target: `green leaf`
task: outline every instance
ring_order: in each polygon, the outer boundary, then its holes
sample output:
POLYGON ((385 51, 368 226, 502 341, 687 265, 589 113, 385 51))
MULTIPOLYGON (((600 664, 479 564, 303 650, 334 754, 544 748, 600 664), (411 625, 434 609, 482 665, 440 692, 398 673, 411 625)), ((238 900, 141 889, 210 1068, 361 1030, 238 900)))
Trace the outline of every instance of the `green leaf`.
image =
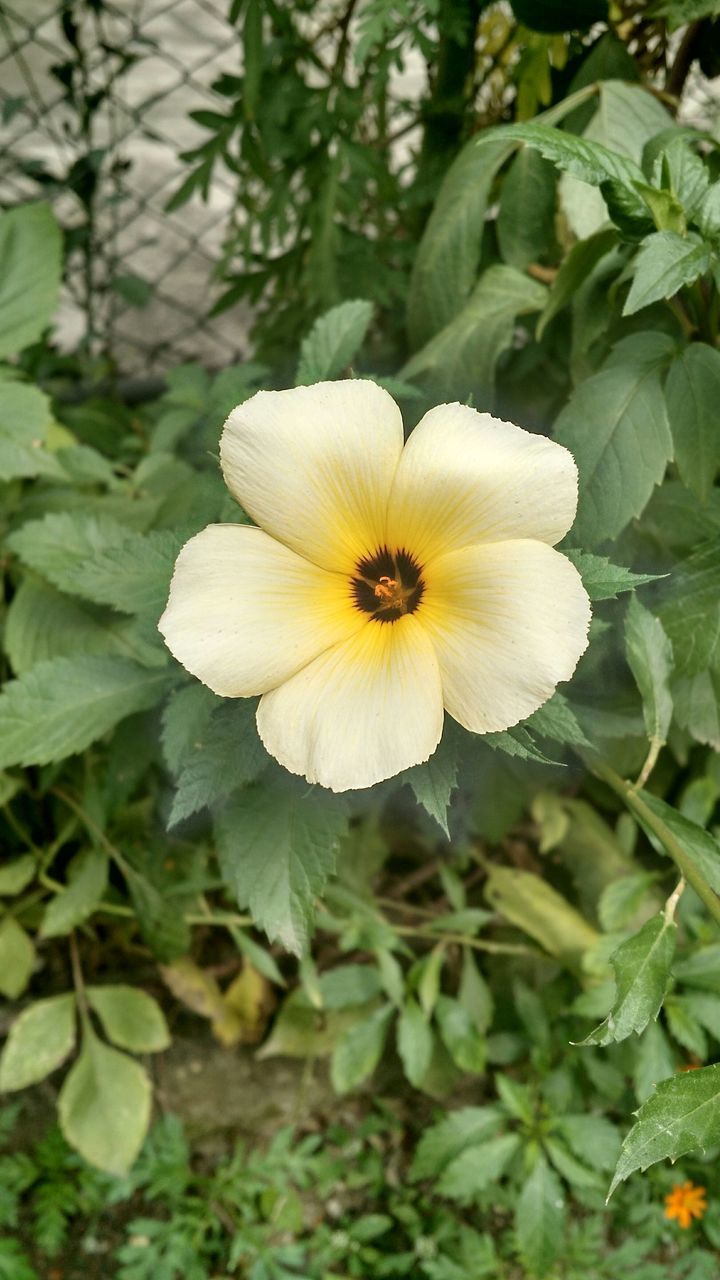
POLYGON ((633 1082, 636 1096, 639 1102, 643 1102, 654 1090, 658 1082, 673 1075, 676 1069, 676 1059, 667 1036, 660 1023, 651 1021, 634 1046, 633 1082))
POLYGON ((671 1078, 659 1082, 655 1091, 637 1112, 637 1120, 624 1140, 609 1194, 636 1170, 643 1170, 662 1159, 669 1158, 674 1161, 686 1154, 704 1152, 720 1143, 720 1064, 677 1074, 671 1078))
POLYGON ((685 1005, 681 997, 674 996, 667 999, 664 1009, 668 1029, 672 1037, 684 1048, 698 1059, 704 1061, 708 1055, 708 1046, 706 1034, 689 1007, 685 1005))
POLYGON ((671 344, 664 334, 652 334, 656 362, 638 358, 627 363, 618 363, 621 353, 616 349, 614 361, 578 386, 556 421, 554 434, 557 440, 568 447, 574 455, 579 471, 579 509, 572 536, 579 544, 591 546, 617 536, 633 518, 643 511, 655 485, 661 481, 672 454, 672 443, 659 367, 660 361, 669 355, 671 344))
POLYGON ((255 721, 255 701, 241 699, 216 708, 211 714, 202 733, 197 737, 185 758, 177 779, 177 786, 167 827, 173 826, 204 807, 211 807, 235 789, 255 780, 268 764, 268 756, 258 736, 255 721))
POLYGON ((464 306, 453 314, 453 318, 410 358, 401 371, 401 377, 427 382, 437 394, 458 395, 473 392, 479 404, 491 403, 494 395, 495 367, 500 356, 512 343, 516 320, 519 315, 541 310, 546 298, 546 287, 511 266, 496 263, 485 271, 464 306))
POLYGON ((374 311, 373 302, 359 299, 345 302, 331 309, 316 320, 301 346, 299 363, 296 378, 296 385, 307 385, 315 382, 339 377, 349 366, 364 342, 374 311))
POLYGON ((439 747, 426 763, 415 766, 401 774, 402 780, 410 785, 416 800, 437 823, 449 840, 448 814, 452 793, 457 786, 458 762, 455 737, 449 732, 447 724, 439 747))
POLYGON ((502 1112, 495 1106, 465 1107, 445 1115, 443 1119, 424 1131, 417 1146, 411 1169, 412 1181, 437 1176, 466 1148, 483 1143, 496 1134, 503 1120, 502 1112))
POLYGON ((221 704, 218 696, 198 681, 193 682, 175 691, 168 700, 163 712, 161 738, 164 757, 168 768, 173 774, 177 774, 192 748, 192 743, 203 735, 212 711, 221 704))
POLYGON ((65 1079, 58 1100, 59 1123, 66 1141, 91 1164, 108 1173, 120 1176, 127 1174, 138 1155, 149 1126, 151 1107, 151 1085, 146 1071, 134 1060, 101 1042, 86 1020, 84 1027, 81 1053, 65 1079))
POLYGON ((604 1045, 627 1038, 632 1032, 641 1033, 650 1020, 656 1020, 667 989, 676 942, 677 925, 662 913, 651 919, 632 937, 623 943, 611 957, 616 983, 616 996, 611 1013, 582 1043, 586 1045, 604 1045))
POLYGON ((658 750, 665 744, 672 719, 673 705, 669 684, 673 660, 672 647, 660 621, 633 596, 630 601, 626 616, 625 629, 626 656, 642 698, 647 737, 653 749, 658 750))
POLYGON ((70 867, 68 886, 48 903, 41 922, 40 933, 42 937, 55 937, 67 934, 91 915, 105 893, 108 876, 108 860, 106 854, 96 849, 91 849, 77 855, 70 867))
POLYGON ((564 1144, 551 1137, 545 1137, 543 1145, 546 1153, 557 1171, 572 1187, 580 1189, 587 1188, 595 1188, 600 1189, 603 1185, 603 1180, 597 1172, 591 1169, 584 1163, 573 1156, 564 1144))
MULTIPOLYGON (((610 149, 601 143, 537 122, 509 125, 503 129, 503 137, 523 142, 536 149, 548 160, 565 172, 592 186, 599 187, 610 180, 614 180, 631 193, 634 189, 633 182, 643 182, 643 174, 638 164, 628 157, 610 149)), ((637 197, 637 205, 640 213, 645 213, 641 201, 637 197)))
POLYGON ((167 899, 153 883, 129 864, 123 863, 123 874, 127 882, 142 935, 154 954, 163 962, 170 962, 186 954, 190 950, 191 933, 183 915, 172 901, 167 899))
POLYGON ((373 964, 348 964, 336 966, 320 976, 318 984, 324 1009, 340 1009, 366 1003, 380 994, 381 986, 378 971, 373 964))
POLYGON ((557 1123, 558 1128, 573 1153, 597 1170, 608 1171, 614 1169, 620 1148, 620 1136, 615 1126, 604 1117, 587 1114, 572 1114, 559 1117, 557 1123))
POLYGON ((10 999, 15 999, 25 990, 31 977, 35 962, 35 949, 29 936, 12 916, 7 915, 0 922, 0 993, 10 999))
POLYGON ((515 1223, 516 1245, 524 1265, 533 1276, 545 1277, 559 1253, 563 1243, 565 1207, 562 1185, 543 1155, 539 1154, 532 1172, 522 1188, 515 1211, 515 1223))
POLYGON ((433 1037, 427 1019, 416 1000, 409 998, 404 1005, 399 1014, 397 1026, 397 1047, 407 1079, 415 1087, 419 1087, 427 1072, 432 1057, 433 1037))
POLYGON ((504 178, 496 227, 501 256, 505 262, 521 270, 543 258, 555 244, 556 175, 552 166, 534 151, 523 147, 514 158, 504 178))
MULTIPOLYGON (((53 418, 49 398, 37 388, 0 378, 0 481, 41 476, 47 476, 56 479, 64 479, 64 472, 55 455, 47 450, 47 433, 53 418)), ((0 335, 3 328, 0 320, 0 335)))
POLYGON ((499 170, 515 149, 515 144, 496 134, 490 142, 484 137, 467 144, 448 169, 415 256, 408 299, 408 327, 412 349, 416 349, 449 324, 472 292, 479 265, 487 211, 494 180, 499 170))
POLYGON ((0 768, 15 764, 43 764, 59 760, 82 750, 105 733, 124 717, 155 705, 168 689, 170 679, 165 672, 150 671, 120 657, 81 656, 76 658, 57 658, 41 664, 21 677, 6 684, 0 698, 0 768))
POLYGON ((35 202, 12 209, 0 215, 0 359, 14 355, 39 339, 50 320, 56 306, 61 277, 61 237, 59 227, 49 205, 35 202))
POLYGON ((616 246, 618 239, 616 229, 607 227, 575 243, 562 261, 547 296, 546 302, 537 324, 536 339, 540 341, 548 325, 558 312, 571 303, 578 288, 588 277, 602 258, 616 246))
POLYGON ((535 874, 519 869, 492 865, 485 886, 485 894, 489 903, 512 923, 535 939, 551 955, 576 961, 584 952, 598 941, 599 935, 569 902, 545 881, 535 874))
MULTIPOLYGON (((649 809, 665 824, 682 845, 686 854, 696 866, 712 889, 720 895, 720 844, 713 835, 698 824, 687 818, 661 799, 646 791, 638 791, 638 795, 649 809)), ((665 854, 664 849, 653 832, 646 826, 640 813, 636 813, 637 819, 645 830, 652 844, 660 853, 665 854)))
POLYGON ((551 698, 524 722, 527 728, 561 745, 590 745, 570 705, 564 695, 556 691, 551 698))
MULTIPOLYGON (((603 81, 599 87, 596 111, 584 131, 583 141, 601 146, 614 155, 639 165, 647 141, 672 123, 672 118, 656 97, 641 86, 617 79, 603 81)), ((567 172, 560 181, 560 204, 575 234, 580 240, 597 231, 608 220, 608 213, 625 234, 635 236, 639 225, 644 232, 651 229, 651 220, 638 189, 643 180, 640 174, 635 181, 608 174, 606 179, 588 186, 567 172)))
POLYGON ((633 282, 623 309, 623 315, 631 315, 654 302, 674 296, 683 286, 691 283, 710 268, 710 247, 698 237, 690 236, 684 237, 672 231, 659 231, 650 235, 642 242, 636 258, 633 282))
POLYGON ((706 343, 694 342, 679 353, 671 364, 665 388, 669 421, 673 437, 677 467, 684 484, 704 503, 708 500, 720 462, 720 438, 717 430, 716 407, 720 400, 720 352, 706 343))
POLYGON ((390 1019, 394 1011, 392 1005, 385 1005, 378 1009, 369 1017, 351 1027, 338 1042, 332 1055, 330 1073, 333 1086, 338 1093, 342 1094, 357 1086, 373 1072, 379 1063, 384 1046, 390 1019))
POLYGON ((614 599, 621 593, 634 590, 638 587, 657 580, 659 575, 649 574, 638 574, 625 567, 611 564, 608 558, 570 548, 563 551, 567 558, 571 560, 580 574, 591 601, 614 599))
POLYGON ((34 878, 36 868, 35 859, 32 854, 24 854, 0 867, 0 896, 12 896, 21 892, 34 878))
POLYGON ((168 530, 157 530, 145 535, 133 531, 109 517, 89 515, 81 511, 49 513, 41 520, 29 521, 9 537, 7 543, 11 550, 60 590, 127 613, 159 616, 166 602, 175 559, 182 544, 182 536, 168 530))
POLYGON ((720 661, 720 539, 715 539, 696 550, 673 570, 657 608, 658 614, 670 638, 673 648, 677 675, 697 675, 720 661))
POLYGON ((239 906, 250 910, 257 924, 289 950, 299 955, 305 947, 317 897, 334 869, 336 853, 348 827, 347 813, 342 800, 335 795, 289 782, 246 788, 231 800, 216 822, 218 854, 223 874, 236 895, 239 906))
POLYGON ((493 1137, 486 1141, 468 1147, 451 1161, 442 1174, 436 1188, 438 1194, 467 1203, 501 1178, 520 1146, 520 1139, 517 1134, 512 1133, 493 1137))
POLYGON ((75 657, 82 653, 111 654, 132 659, 146 666, 162 666, 166 664, 168 654, 160 642, 158 633, 150 630, 136 619, 118 616, 108 609, 82 602, 65 595, 33 575, 28 575, 21 583, 12 600, 7 614, 4 638, 4 646, 16 675, 23 675, 40 663, 59 657, 75 657))
POLYGON ((72 992, 35 1001, 20 1014, 11 1025, 7 1040, 0 1057, 0 1091, 20 1090, 43 1079, 62 1064, 73 1049, 75 1042, 75 999, 72 992))
POLYGON ((124 984, 103 986, 87 986, 86 991, 89 1004, 98 1015, 108 1038, 121 1048, 137 1053, 148 1053, 159 1052, 169 1047, 170 1037, 164 1016, 156 1000, 140 989, 124 984))
POLYGON ((484 1037, 475 1025, 466 1009, 455 999, 440 994, 435 1005, 435 1012, 442 1040, 452 1059, 461 1071, 479 1073, 484 1070, 486 1059, 486 1045, 484 1037))

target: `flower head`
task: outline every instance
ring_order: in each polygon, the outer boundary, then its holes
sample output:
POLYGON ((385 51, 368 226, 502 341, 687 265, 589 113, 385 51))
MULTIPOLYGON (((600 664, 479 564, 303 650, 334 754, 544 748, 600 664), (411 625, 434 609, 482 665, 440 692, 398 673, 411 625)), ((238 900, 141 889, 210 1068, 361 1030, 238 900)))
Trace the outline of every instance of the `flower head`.
POLYGON ((704 1187, 694 1185, 691 1181, 686 1181, 683 1185, 676 1184, 670 1194, 665 1197, 665 1217, 670 1220, 677 1219, 679 1226, 684 1229, 689 1228, 693 1218, 700 1220, 707 1209, 706 1191, 704 1187))
POLYGON ((401 413, 389 394, 369 380, 348 380, 255 395, 230 413, 221 438, 221 464, 229 489, 258 526, 213 524, 189 540, 179 554, 160 630, 177 660, 218 694, 229 697, 262 695, 257 712, 258 732, 268 751, 288 769, 336 791, 369 786, 428 759, 440 741, 445 710, 471 732, 503 731, 527 717, 551 696, 558 682, 569 679, 587 643, 590 605, 576 568, 552 547, 571 527, 577 502, 577 472, 571 454, 560 445, 460 404, 440 405, 426 414, 404 445, 401 413))

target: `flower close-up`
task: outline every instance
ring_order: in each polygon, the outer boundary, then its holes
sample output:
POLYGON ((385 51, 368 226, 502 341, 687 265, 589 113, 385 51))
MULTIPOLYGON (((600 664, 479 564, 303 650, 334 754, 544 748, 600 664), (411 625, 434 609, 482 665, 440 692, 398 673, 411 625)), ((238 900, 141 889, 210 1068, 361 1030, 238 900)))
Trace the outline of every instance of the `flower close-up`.
POLYGON ((357 379, 258 393, 230 413, 220 443, 225 483, 255 525, 213 524, 190 539, 179 554, 160 630, 176 659, 216 693, 225 697, 260 696, 257 727, 267 751, 290 771, 336 791, 367 787, 428 759, 440 742, 445 711, 468 730, 480 734, 507 729, 529 716, 572 674, 587 642, 591 606, 577 570, 554 546, 572 526, 577 502, 577 470, 570 452, 554 442, 461 404, 441 404, 424 415, 405 444, 400 410, 390 395, 371 381, 357 379))
POLYGON ((701 1220, 707 1208, 707 1201, 705 1188, 694 1184, 689 1180, 682 1184, 677 1184, 673 1186, 672 1192, 665 1197, 665 1217, 670 1220, 676 1219, 681 1229, 687 1229, 691 1226, 693 1219, 701 1220))

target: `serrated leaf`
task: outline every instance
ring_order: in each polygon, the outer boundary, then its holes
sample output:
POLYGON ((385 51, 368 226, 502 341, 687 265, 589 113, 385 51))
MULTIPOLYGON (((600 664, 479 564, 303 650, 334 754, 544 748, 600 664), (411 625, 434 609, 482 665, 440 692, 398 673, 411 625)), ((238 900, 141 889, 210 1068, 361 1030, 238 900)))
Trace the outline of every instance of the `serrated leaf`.
POLYGON ((47 450, 47 436, 52 418, 49 398, 38 388, 0 378, 0 481, 41 476, 59 479, 64 477, 63 470, 55 456, 47 450))
POLYGON ((402 779, 410 785, 416 800, 437 823, 449 840, 448 813, 452 794, 457 786, 458 758, 455 738, 447 731, 447 724, 442 740, 434 755, 424 764, 415 766, 401 775, 402 779))
POLYGON ((56 305, 61 277, 61 238, 59 226, 48 204, 33 203, 19 206, 4 213, 0 218, 0 358, 14 355, 40 338, 50 320, 56 305))
POLYGON ((59 657, 73 658, 80 654, 107 654, 128 658, 147 666, 163 667, 167 662, 167 652, 161 644, 158 633, 146 628, 134 618, 119 616, 106 608, 98 607, 63 594, 39 578, 27 574, 14 596, 7 613, 4 637, 4 646, 16 675, 23 675, 40 663, 59 657))
POLYGON ((100 1041, 86 1020, 83 1032, 83 1045, 80 1055, 65 1079, 58 1100, 59 1123, 66 1141, 91 1164, 108 1173, 120 1176, 126 1175, 139 1153, 149 1125, 151 1106, 151 1085, 147 1073, 136 1061, 100 1041))
POLYGON ((126 863, 123 866, 123 874, 127 882, 140 929, 145 940, 156 956, 163 961, 170 962, 186 954, 190 947, 191 933, 183 915, 172 901, 165 898, 158 888, 133 867, 126 863))
POLYGON ((10 999, 16 999, 25 989, 30 979, 35 963, 35 949, 32 941, 26 932, 13 916, 7 915, 0 922, 0 993, 10 999))
POLYGON ((520 1192, 515 1213, 515 1231, 517 1248, 524 1264, 532 1276, 545 1277, 562 1248, 564 1228, 565 1204, 562 1185, 543 1155, 539 1154, 533 1170, 520 1192))
POLYGON ((670 367, 665 389, 670 426, 673 437, 676 463, 684 484, 704 503, 708 500, 720 462, 720 440, 717 428, 716 407, 720 400, 720 352, 706 343, 693 342, 677 355, 670 367))
POLYGON ((432 1056, 433 1036, 427 1019, 416 1000, 411 997, 405 1002, 399 1014, 397 1025, 397 1048, 408 1081, 415 1087, 419 1087, 428 1070, 432 1056))
POLYGON ((502 1111, 496 1106, 466 1107, 450 1113, 423 1133, 415 1153, 411 1170, 411 1179, 416 1180, 437 1176, 466 1148, 483 1143, 496 1134, 503 1121, 502 1111))
POLYGON ((710 247, 698 237, 692 236, 684 237, 673 231, 659 231, 650 235, 642 243, 635 260, 633 282, 623 309, 623 315, 631 315, 654 302, 670 297, 708 271, 710 266, 710 247))
POLYGON ((673 665, 672 647, 660 620, 642 605, 634 595, 630 601, 626 616, 625 629, 626 656, 642 698, 644 718, 648 740, 656 750, 666 743, 672 717, 673 705, 669 684, 673 665))
POLYGON ((611 958, 616 982, 616 997, 609 1016, 581 1043, 588 1045, 604 1045, 627 1038, 630 1034, 642 1032, 648 1023, 657 1018, 667 989, 676 941, 677 925, 661 913, 647 922, 636 934, 621 945, 611 958))
POLYGON ((299 955, 306 944, 315 903, 335 865, 335 856, 348 827, 347 812, 341 799, 337 796, 288 782, 247 788, 233 797, 216 821, 216 835, 221 869, 242 908, 249 908, 257 924, 289 950, 299 955))
POLYGON ((558 764, 559 762, 551 759, 541 751, 524 725, 520 725, 505 731, 487 733, 482 736, 482 742, 493 750, 500 751, 504 754, 521 759, 530 760, 547 765, 558 764))
POLYGON ((163 752, 168 769, 174 774, 178 773, 184 760, 191 749, 194 741, 200 740, 213 710, 220 705, 220 698, 197 680, 172 693, 163 711, 161 737, 163 752))
POLYGON ((660 1023, 650 1021, 634 1047, 633 1083, 637 1100, 642 1103, 653 1091, 658 1082, 673 1075, 676 1069, 676 1059, 667 1036, 660 1023))
POLYGON ((700 674, 716 664, 720 658, 720 541, 715 539, 700 547, 675 568, 669 578, 657 607, 657 612, 671 640, 678 675, 691 676, 700 674))
POLYGON ((524 722, 526 727, 556 743, 563 745, 589 745, 588 740, 565 696, 557 690, 553 696, 524 722))
POLYGON ((554 436, 574 454, 579 473, 579 508, 573 531, 573 538, 583 545, 595 545, 620 534, 631 519, 642 512, 654 488, 662 479, 672 454, 672 443, 661 379, 660 364, 670 353, 671 347, 663 334, 652 334, 656 340, 657 364, 640 358, 607 366, 580 384, 556 421, 554 436))
POLYGON ((59 760, 82 750, 105 733, 126 716, 155 705, 169 688, 171 679, 166 672, 145 669, 121 657, 81 656, 76 658, 57 658, 41 664, 26 674, 6 684, 0 698, 0 768, 15 764, 43 764, 59 760))
POLYGON ((331 309, 315 321, 308 335, 302 342, 296 380, 296 386, 339 377, 350 364, 362 346, 374 312, 373 302, 358 299, 345 302, 331 309))
POLYGON ((183 536, 169 530, 158 530, 145 534, 134 532, 108 516, 89 515, 81 511, 48 513, 41 520, 29 521, 13 533, 7 540, 8 547, 29 566, 62 591, 123 612, 157 617, 165 606, 174 563, 183 541, 183 536))
POLYGON ((44 937, 55 937, 67 934, 92 914, 106 890, 108 877, 108 857, 102 850, 92 849, 78 854, 71 866, 67 886, 49 901, 42 918, 39 934, 44 937))
POLYGON ((221 706, 213 710, 205 727, 185 755, 183 764, 177 779, 177 786, 168 823, 172 827, 200 809, 212 806, 237 788, 255 780, 267 765, 268 756, 258 736, 255 720, 255 705, 253 701, 242 699, 221 706))
POLYGON ((620 1146, 620 1136, 615 1126, 603 1116, 580 1114, 559 1117, 557 1124, 559 1129, 568 1145, 576 1156, 592 1165, 594 1169, 609 1171, 615 1167, 620 1146))
POLYGON ((331 1059, 330 1073, 333 1086, 338 1093, 342 1094, 357 1086, 373 1072, 379 1063, 384 1046, 390 1019, 394 1011, 392 1005, 385 1005, 378 1009, 369 1017, 358 1022, 347 1031, 337 1043, 331 1059))
POLYGON ((598 601, 617 598, 620 593, 634 590, 638 587, 657 580, 659 575, 649 574, 638 574, 623 566, 611 564, 608 558, 570 548, 563 552, 579 571, 591 601, 598 601))
POLYGON ((486 1189, 489 1184, 500 1179, 520 1146, 519 1135, 510 1133, 498 1136, 466 1148, 449 1163, 442 1174, 436 1188, 438 1194, 467 1203, 486 1189))
POLYGON ((662 1159, 669 1158, 674 1161, 691 1152, 703 1152, 720 1143, 720 1063, 688 1072, 684 1072, 658 1083, 656 1091, 641 1107, 637 1114, 637 1120, 624 1140, 609 1193, 610 1196, 617 1185, 637 1170, 643 1170, 662 1159))
MULTIPOLYGON (((629 191, 634 191, 633 182, 643 182, 644 175, 638 164, 628 157, 612 150, 600 142, 578 136, 538 122, 529 122, 506 127, 503 131, 504 137, 526 143, 563 171, 592 186, 598 187, 610 180, 617 182, 629 191)), ((637 199, 638 209, 642 214, 641 202, 637 199)))
POLYGON ((12 1024, 0 1060, 0 1090, 7 1092, 22 1089, 43 1079, 63 1063, 73 1048, 75 1041, 75 1000, 72 992, 35 1001, 18 1016, 12 1024))
POLYGON ((105 986, 87 986, 86 991, 89 1004, 98 1015, 108 1038, 121 1048, 137 1053, 160 1052, 170 1046, 170 1038, 165 1018, 156 1000, 142 990, 125 984, 114 984, 105 986))

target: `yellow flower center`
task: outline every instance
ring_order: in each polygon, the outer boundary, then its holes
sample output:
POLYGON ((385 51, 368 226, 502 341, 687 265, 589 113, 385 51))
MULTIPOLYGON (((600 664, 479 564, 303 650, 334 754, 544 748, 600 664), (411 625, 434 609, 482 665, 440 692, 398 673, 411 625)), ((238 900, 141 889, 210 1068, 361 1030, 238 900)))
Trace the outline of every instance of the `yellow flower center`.
POLYGON ((361 559, 356 566, 350 585, 353 602, 356 608, 369 615, 372 620, 383 622, 395 622, 403 616, 415 612, 421 601, 425 589, 421 567, 414 557, 404 550, 390 551, 386 548, 382 548, 372 556, 361 559))

